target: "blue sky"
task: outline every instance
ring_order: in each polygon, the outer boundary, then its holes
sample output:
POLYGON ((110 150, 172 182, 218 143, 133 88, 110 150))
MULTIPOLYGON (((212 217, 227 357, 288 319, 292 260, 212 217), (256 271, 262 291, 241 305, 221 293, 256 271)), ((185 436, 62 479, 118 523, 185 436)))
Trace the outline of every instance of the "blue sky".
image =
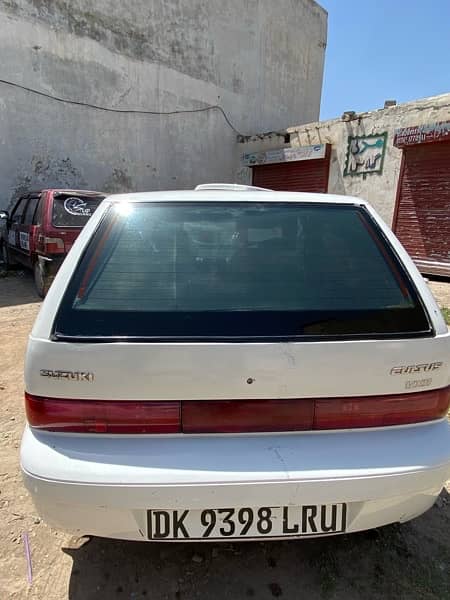
POLYGON ((346 110, 365 111, 383 107, 385 99, 396 99, 398 103, 443 93, 450 92, 450 0, 317 0, 328 12, 328 37, 321 111, 321 120, 338 117, 346 110))

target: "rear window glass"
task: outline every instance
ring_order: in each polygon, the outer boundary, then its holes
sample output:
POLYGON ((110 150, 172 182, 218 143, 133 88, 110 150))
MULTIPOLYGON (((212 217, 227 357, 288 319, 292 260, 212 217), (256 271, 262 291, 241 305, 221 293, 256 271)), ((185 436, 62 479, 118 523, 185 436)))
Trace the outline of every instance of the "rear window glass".
POLYGON ((414 290, 392 251, 365 210, 352 205, 293 203, 202 203, 138 203, 112 207, 104 218, 79 264, 66 292, 55 325, 56 336, 158 338, 287 338, 358 335, 368 336, 424 333, 430 331, 428 320, 414 290))
POLYGON ((105 196, 96 195, 56 194, 53 199, 52 218, 52 224, 56 227, 83 227, 87 222, 101 202, 105 196))

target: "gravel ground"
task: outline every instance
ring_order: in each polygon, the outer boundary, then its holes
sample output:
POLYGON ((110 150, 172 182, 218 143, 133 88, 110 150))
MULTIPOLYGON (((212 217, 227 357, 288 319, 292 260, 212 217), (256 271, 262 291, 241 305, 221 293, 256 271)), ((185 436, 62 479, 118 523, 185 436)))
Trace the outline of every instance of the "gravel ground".
MULTIPOLYGON (((64 533, 53 530, 40 521, 22 484, 19 472, 18 453, 24 418, 22 405, 23 383, 23 358, 27 337, 40 305, 30 275, 15 275, 0 279, 0 537, 0 599, 75 599, 79 600, 121 598, 178 599, 210 598, 215 600, 248 598, 327 599, 345 600, 370 599, 450 599, 450 487, 443 491, 436 505, 422 517, 402 526, 391 526, 365 533, 315 540, 263 543, 187 545, 174 543, 169 545, 94 539, 85 545, 64 533), (22 536, 26 531, 29 535, 33 568, 33 581, 29 586, 22 536)), ((434 282, 430 285, 442 304, 450 307, 450 283, 434 282)))

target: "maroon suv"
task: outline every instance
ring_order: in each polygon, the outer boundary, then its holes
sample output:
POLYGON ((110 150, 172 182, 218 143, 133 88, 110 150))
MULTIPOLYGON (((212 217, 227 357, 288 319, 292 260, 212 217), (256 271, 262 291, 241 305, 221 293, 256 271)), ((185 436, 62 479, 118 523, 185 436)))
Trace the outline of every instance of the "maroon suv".
POLYGON ((0 211, 0 241, 3 261, 6 268, 17 263, 33 269, 37 291, 41 297, 45 296, 58 269, 82 229, 106 195, 102 193, 82 190, 49 189, 22 195, 10 211, 0 211))

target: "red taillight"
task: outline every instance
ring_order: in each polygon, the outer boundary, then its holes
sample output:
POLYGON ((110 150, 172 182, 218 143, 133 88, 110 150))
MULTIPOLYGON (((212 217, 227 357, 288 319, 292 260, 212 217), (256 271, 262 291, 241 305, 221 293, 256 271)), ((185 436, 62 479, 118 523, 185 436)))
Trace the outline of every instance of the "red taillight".
POLYGON ((450 401, 450 388, 424 392, 384 396, 314 399, 211 401, 192 401, 182 402, 182 425, 184 433, 213 433, 318 430, 359 428, 416 423, 441 418, 447 413, 450 401))
POLYGON ((64 240, 60 238, 50 237, 45 236, 43 239, 44 245, 44 254, 60 254, 65 252, 65 247, 64 240))
POLYGON ((181 431, 180 410, 180 402, 117 401, 58 399, 35 396, 25 393, 27 419, 32 427, 53 431, 96 433, 116 433, 127 434, 150 433, 176 433, 181 431))
POLYGON ((186 401, 182 402, 182 424, 184 433, 224 433, 247 432, 299 431, 312 429, 314 414, 314 400, 301 400, 283 399, 281 400, 248 400, 186 401))
POLYGON ((371 427, 417 423, 441 418, 446 415, 449 408, 450 398, 450 387, 423 392, 386 396, 320 399, 315 402, 314 430, 371 427))
POLYGON ((312 399, 180 401, 123 401, 56 399, 25 394, 27 415, 30 425, 37 428, 54 431, 94 433, 233 433, 346 429, 410 424, 439 419, 446 415, 450 402, 450 387, 441 389, 407 394, 359 397, 312 399))

